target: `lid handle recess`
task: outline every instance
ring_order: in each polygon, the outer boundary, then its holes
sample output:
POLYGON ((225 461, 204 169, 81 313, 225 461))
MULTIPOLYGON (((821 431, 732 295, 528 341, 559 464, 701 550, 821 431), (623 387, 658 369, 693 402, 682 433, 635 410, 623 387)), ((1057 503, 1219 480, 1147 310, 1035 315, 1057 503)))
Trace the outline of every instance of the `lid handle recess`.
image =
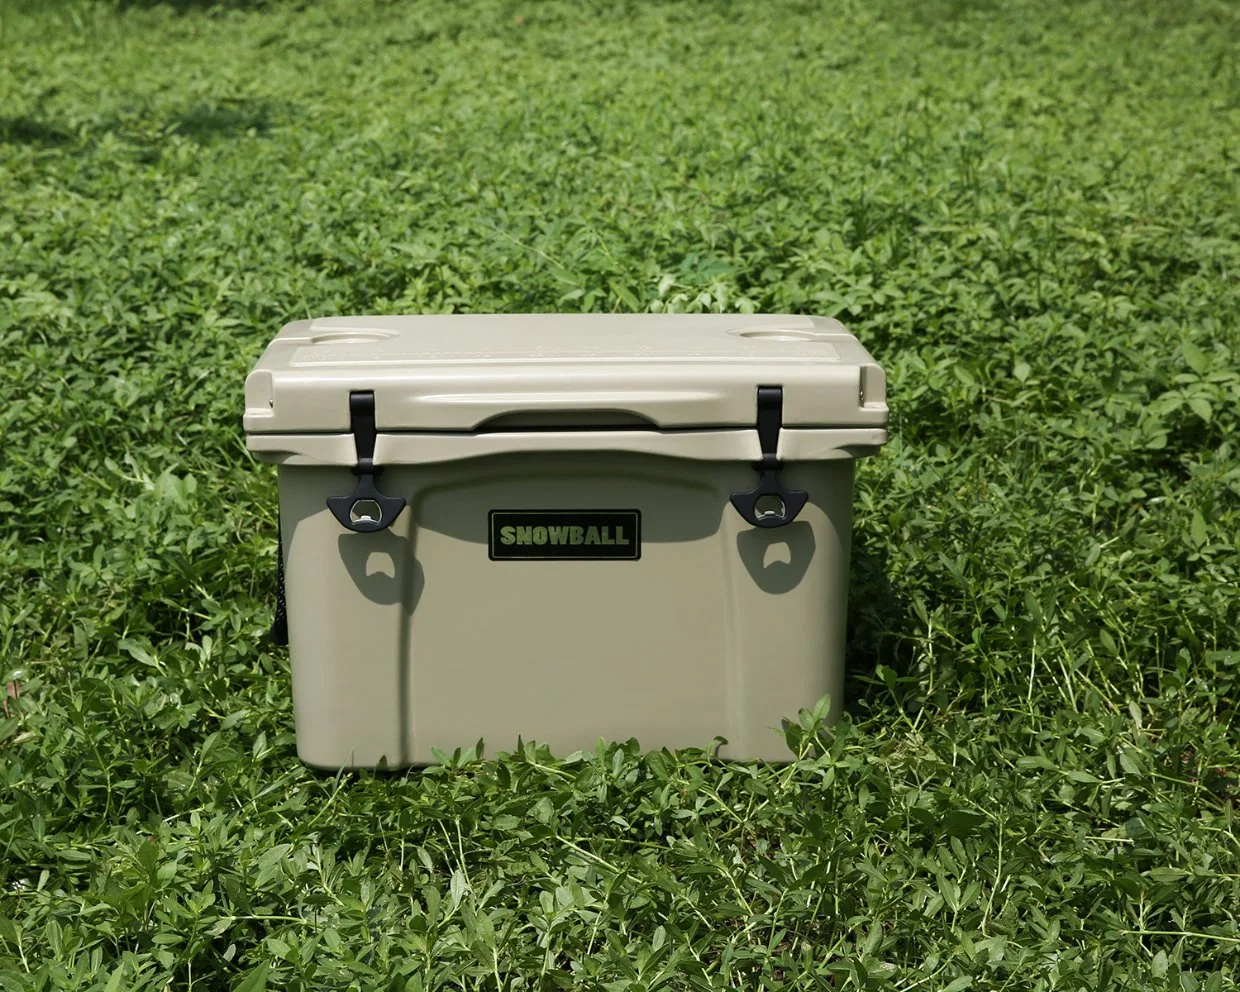
POLYGON ((759 483, 754 490, 732 493, 730 499, 737 512, 751 525, 763 528, 772 528, 786 525, 794 521, 808 500, 807 492, 786 489, 779 480, 780 463, 777 457, 778 441, 782 425, 783 387, 759 386, 757 398, 757 430, 761 447, 761 460, 756 467, 760 473, 759 483))
POLYGON ((373 461, 376 433, 374 391, 352 391, 349 398, 351 426, 357 459, 353 472, 359 479, 352 493, 345 496, 328 497, 326 504, 338 521, 349 530, 361 533, 375 532, 389 528, 406 505, 405 498, 388 496, 378 490, 374 481, 383 471, 373 461))

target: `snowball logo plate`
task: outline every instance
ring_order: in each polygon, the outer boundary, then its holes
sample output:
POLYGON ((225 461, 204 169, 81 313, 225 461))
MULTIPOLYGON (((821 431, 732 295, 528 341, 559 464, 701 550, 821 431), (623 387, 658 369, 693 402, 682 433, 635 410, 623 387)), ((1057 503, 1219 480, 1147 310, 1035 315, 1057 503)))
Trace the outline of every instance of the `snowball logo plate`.
POLYGON ((489 551, 491 560, 636 560, 640 558, 640 512, 635 510, 493 510, 489 514, 489 551))

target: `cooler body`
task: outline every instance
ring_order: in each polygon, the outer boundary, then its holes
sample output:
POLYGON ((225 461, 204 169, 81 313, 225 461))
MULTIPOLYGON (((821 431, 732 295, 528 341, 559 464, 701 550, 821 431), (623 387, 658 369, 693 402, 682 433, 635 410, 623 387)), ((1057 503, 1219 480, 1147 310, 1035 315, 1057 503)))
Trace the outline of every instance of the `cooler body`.
POLYGON ((730 757, 788 758, 779 723, 828 693, 837 704, 841 698, 853 463, 850 459, 797 466, 789 479, 813 495, 796 521, 780 529, 749 528, 731 509, 727 494, 748 481, 745 464, 689 463, 654 456, 593 453, 582 455, 510 455, 432 468, 390 467, 383 481, 410 501, 393 527, 379 534, 345 534, 323 504, 342 487, 341 469, 284 467, 280 471, 280 499, 295 715, 300 756, 311 765, 330 767, 430 762, 432 747, 449 752, 484 739, 490 751, 513 749, 518 739, 544 741, 559 755, 593 747, 597 738, 638 739, 644 748, 707 746, 716 734, 729 740, 720 753, 730 757), (545 530, 565 529, 563 509, 625 521, 638 514, 640 530, 598 523, 599 540, 638 542, 636 558, 491 558, 490 513, 524 511, 545 530))

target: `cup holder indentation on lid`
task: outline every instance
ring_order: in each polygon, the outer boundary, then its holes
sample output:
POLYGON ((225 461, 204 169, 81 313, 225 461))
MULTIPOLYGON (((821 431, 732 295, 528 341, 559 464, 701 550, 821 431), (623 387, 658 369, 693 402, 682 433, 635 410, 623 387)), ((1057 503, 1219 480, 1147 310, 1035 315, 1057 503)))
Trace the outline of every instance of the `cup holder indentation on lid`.
POLYGON ((741 329, 727 332, 743 338, 766 341, 826 343, 830 343, 831 335, 822 332, 796 329, 776 328, 755 328, 741 329))
POLYGON ((350 329, 348 330, 328 331, 312 335, 309 342, 313 345, 352 344, 367 344, 391 339, 397 336, 394 331, 380 330, 350 329))

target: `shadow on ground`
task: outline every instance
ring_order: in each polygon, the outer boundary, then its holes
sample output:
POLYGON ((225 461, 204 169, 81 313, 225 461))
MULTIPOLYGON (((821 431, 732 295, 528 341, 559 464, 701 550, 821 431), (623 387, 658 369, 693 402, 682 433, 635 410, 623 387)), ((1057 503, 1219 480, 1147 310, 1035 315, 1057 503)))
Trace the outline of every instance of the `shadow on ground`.
POLYGON ((68 131, 38 119, 24 116, 18 117, 0 116, 0 144, 26 145, 45 147, 54 147, 67 144, 74 140, 74 136, 68 131))
POLYGON ((261 10, 281 6, 305 6, 309 0, 297 0, 296 4, 283 0, 107 0, 109 6, 116 10, 137 9, 146 9, 165 7, 180 13, 220 10, 261 10))
POLYGON ((230 138, 249 133, 267 134, 278 119, 286 115, 290 108, 280 107, 268 101, 237 101, 215 106, 199 105, 172 116, 170 120, 177 133, 199 143, 230 138))
POLYGON ((116 117, 76 131, 50 121, 30 116, 0 116, 0 144, 45 148, 55 148, 75 144, 89 146, 107 134, 112 134, 128 145, 148 153, 155 152, 174 133, 198 144, 255 136, 265 136, 277 126, 297 116, 297 108, 285 103, 262 100, 227 100, 216 104, 200 104, 171 113, 153 114, 127 118, 116 117))
POLYGON ((845 687, 845 708, 851 711, 866 708, 878 694, 887 691, 876 684, 876 669, 880 664, 893 670, 899 678, 905 678, 912 670, 913 652, 909 632, 917 629, 919 622, 908 600, 891 580, 888 573, 888 552, 882 544, 860 541, 852 547, 847 632, 845 687))

